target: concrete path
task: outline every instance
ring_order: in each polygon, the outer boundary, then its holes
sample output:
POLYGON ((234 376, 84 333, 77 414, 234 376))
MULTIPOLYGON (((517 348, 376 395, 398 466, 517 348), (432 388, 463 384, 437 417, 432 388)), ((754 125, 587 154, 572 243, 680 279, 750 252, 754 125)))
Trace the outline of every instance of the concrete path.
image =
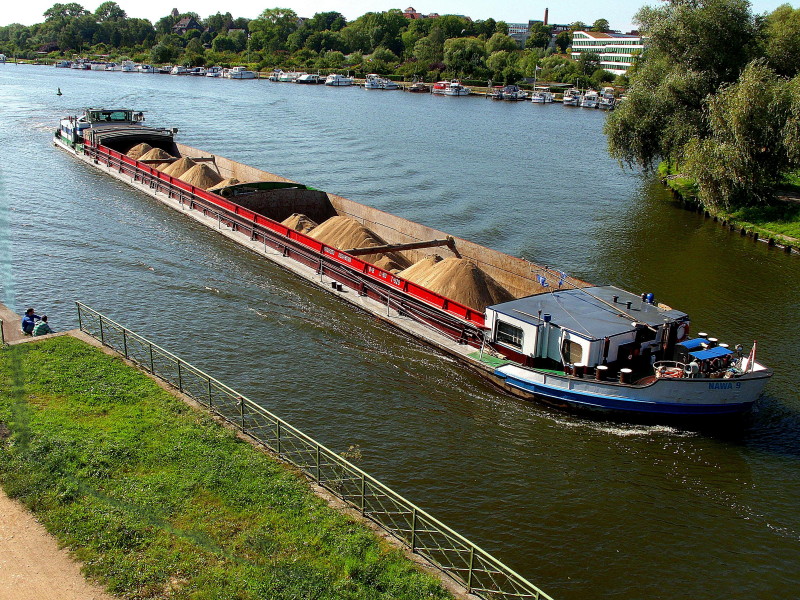
POLYGON ((0 303, 0 320, 2 320, 2 327, 3 339, 7 343, 19 340, 25 337, 21 330, 21 317, 8 308, 4 305, 0 303))

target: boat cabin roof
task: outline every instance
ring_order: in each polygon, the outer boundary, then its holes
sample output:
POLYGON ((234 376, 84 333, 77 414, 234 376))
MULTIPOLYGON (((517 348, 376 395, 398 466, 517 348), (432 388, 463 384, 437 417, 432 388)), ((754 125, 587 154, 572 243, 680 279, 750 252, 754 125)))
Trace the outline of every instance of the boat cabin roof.
POLYGON ((600 339, 626 333, 631 331, 633 321, 655 327, 671 322, 685 320, 689 315, 680 311, 647 303, 639 296, 612 286, 594 286, 585 288, 553 290, 488 307, 487 309, 529 324, 540 325, 542 321, 540 315, 551 314, 552 323, 588 339, 600 339), (631 309, 626 308, 626 302, 631 302, 631 309), (618 297, 615 304, 614 296, 618 297))

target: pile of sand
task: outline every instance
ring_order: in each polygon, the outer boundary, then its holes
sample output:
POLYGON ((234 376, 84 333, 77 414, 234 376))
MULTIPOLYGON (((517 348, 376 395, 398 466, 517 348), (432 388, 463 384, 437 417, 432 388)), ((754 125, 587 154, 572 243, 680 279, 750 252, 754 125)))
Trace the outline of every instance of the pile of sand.
POLYGON ((514 299, 513 295, 476 265, 468 260, 453 257, 438 261, 433 257, 428 257, 397 274, 401 277, 464 305, 482 311, 488 306, 514 299))
POLYGON ((145 142, 143 142, 136 145, 127 152, 127 156, 135 160, 139 160, 143 155, 152 149, 152 146, 151 146, 145 142))
POLYGON ((319 225, 305 215, 298 213, 294 213, 282 222, 283 225, 290 229, 306 234, 319 225))
MULTIPOLYGON (((358 222, 350 218, 342 216, 335 216, 325 221, 310 232, 310 236, 327 245, 343 250, 359 248, 366 248, 384 245, 387 243, 358 222)), ((408 260, 397 252, 360 255, 359 258, 374 265, 382 258, 387 257, 400 268, 404 268, 410 264, 408 260)))
POLYGON ((180 179, 189 184, 205 190, 210 188, 222 181, 222 177, 210 167, 206 164, 196 164, 182 174, 180 179))
POLYGON ((218 183, 210 188, 208 188, 208 191, 217 191, 241 183, 238 179, 234 178, 228 178, 222 180, 218 183))
POLYGON ((191 159, 187 157, 183 157, 176 161, 161 169, 163 173, 177 178, 181 178, 183 174, 197 164, 191 159))
POLYGON ((432 255, 424 258, 401 272, 400 276, 412 282, 425 287, 427 280, 433 269, 441 260, 440 256, 432 255))
MULTIPOLYGON (((152 148, 140 156, 138 160, 163 160, 173 158, 169 153, 160 148, 152 148)), ((164 165, 160 165, 150 164, 155 168, 160 168, 164 165)))

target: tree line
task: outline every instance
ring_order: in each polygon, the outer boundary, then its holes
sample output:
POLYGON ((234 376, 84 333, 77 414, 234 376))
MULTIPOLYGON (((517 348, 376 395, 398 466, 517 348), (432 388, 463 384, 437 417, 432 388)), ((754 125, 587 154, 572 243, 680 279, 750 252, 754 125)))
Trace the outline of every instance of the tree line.
POLYGON ((770 14, 755 15, 748 0, 669 0, 659 7, 643 7, 634 18, 649 39, 646 51, 631 71, 626 101, 609 117, 605 127, 611 154, 628 165, 649 168, 664 160, 675 171, 695 180, 699 200, 707 207, 735 210, 741 207, 774 203, 777 192, 787 183, 799 180, 800 162, 800 11, 785 3, 770 14))
POLYGON ((596 85, 615 79, 600 67, 597 55, 584 55, 576 62, 566 54, 574 30, 608 31, 608 21, 602 18, 589 25, 578 21, 554 37, 550 26, 534 22, 524 48, 508 34, 507 23, 490 19, 476 21, 453 15, 413 20, 406 18, 400 10, 367 13, 350 22, 338 11, 322 12, 302 20, 292 9, 268 8, 255 19, 235 18, 229 13, 217 13, 202 20, 195 12, 164 16, 154 24, 147 20, 130 18, 116 2, 106 1, 92 13, 76 3, 56 4, 44 12, 45 21, 28 27, 18 24, 0 27, 0 53, 34 59, 44 53, 51 57, 104 55, 160 64, 171 63, 191 66, 247 64, 262 71, 274 68, 314 70, 346 69, 433 80, 446 76, 509 83, 537 74, 541 80, 596 85), (192 17, 201 27, 178 35, 172 28, 183 17, 192 17))

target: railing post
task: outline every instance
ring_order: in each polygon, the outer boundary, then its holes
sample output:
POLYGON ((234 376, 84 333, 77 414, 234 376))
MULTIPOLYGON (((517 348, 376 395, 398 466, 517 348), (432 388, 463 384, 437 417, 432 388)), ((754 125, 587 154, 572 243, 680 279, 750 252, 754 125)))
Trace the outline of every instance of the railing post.
POLYGON ((410 543, 411 548, 411 552, 414 553, 416 548, 416 535, 417 515, 417 511, 416 507, 413 507, 412 510, 411 545, 410 543))
POLYGON ((209 377, 208 376, 207 381, 208 392, 209 408, 213 409, 213 405, 212 390, 211 378, 209 377))
POLYGON ((151 374, 155 375, 154 364, 153 350, 153 346, 152 343, 149 343, 150 366, 151 374))
POLYGON ((276 421, 276 428, 277 446, 277 450, 278 456, 280 456, 282 451, 281 444, 281 423, 280 421, 276 421))
POLYGON ((468 594, 472 592, 472 579, 473 575, 474 555, 474 546, 471 546, 470 548, 469 567, 467 583, 467 592, 468 594))
POLYGON ((245 431, 244 414, 244 398, 240 396, 239 400, 240 418, 240 427, 243 432, 245 431))
POLYGON ((318 484, 320 481, 320 448, 319 444, 316 444, 316 480, 318 484))
POLYGON ((0 345, 5 345, 5 340, 4 336, 3 323, 2 319, 0 319, 0 345))
POLYGON ((363 516, 365 512, 365 476, 362 472, 361 477, 361 483, 360 506, 360 511, 363 516))
POLYGON ((82 330, 82 319, 81 304, 77 301, 76 304, 78 310, 79 330, 82 330))
POLYGON ((123 335, 123 341, 124 355, 127 360, 128 358, 128 351, 126 329, 124 328, 122 329, 123 335))
POLYGON ((101 344, 105 345, 104 338, 103 324, 102 315, 99 315, 99 319, 100 337, 101 344))
POLYGON ((180 358, 177 363, 177 364, 178 386, 181 393, 183 392, 182 377, 181 362, 180 358))

